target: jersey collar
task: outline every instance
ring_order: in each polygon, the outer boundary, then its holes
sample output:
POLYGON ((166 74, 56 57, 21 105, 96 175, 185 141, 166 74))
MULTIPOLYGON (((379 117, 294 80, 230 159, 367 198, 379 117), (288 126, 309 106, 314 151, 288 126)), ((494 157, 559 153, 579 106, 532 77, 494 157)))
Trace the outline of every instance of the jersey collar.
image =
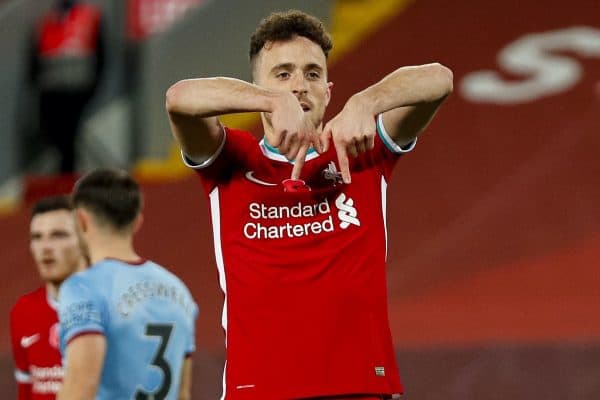
POLYGON ((56 311, 58 310, 58 301, 52 297, 48 291, 46 289, 46 299, 49 306, 56 311))
MULTIPOLYGON (((259 146, 263 154, 268 158, 273 160, 292 163, 293 165, 294 161, 290 161, 275 148, 268 144, 264 137, 259 141, 259 146)), ((312 146, 308 151, 306 156, 305 161, 309 161, 319 156, 320 155, 312 146)))

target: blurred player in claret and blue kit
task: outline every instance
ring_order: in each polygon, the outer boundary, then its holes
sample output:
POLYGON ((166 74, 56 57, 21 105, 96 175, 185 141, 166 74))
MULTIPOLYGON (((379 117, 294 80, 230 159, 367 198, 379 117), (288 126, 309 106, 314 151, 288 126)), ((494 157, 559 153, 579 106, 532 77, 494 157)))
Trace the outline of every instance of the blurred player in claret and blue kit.
POLYGON ((30 249, 41 279, 45 283, 42 287, 19 298, 10 313, 10 325, 11 341, 16 370, 15 375, 18 387, 18 400, 54 400, 60 387, 63 375, 63 371, 59 349, 58 332, 57 299, 59 288, 65 279, 75 272, 83 270, 88 263, 78 240, 70 202, 68 196, 54 196, 41 199, 32 207, 30 226, 30 249))
POLYGON ((78 181, 72 195, 76 224, 82 242, 86 247, 92 264, 89 269, 68 279, 61 288, 59 298, 60 342, 65 362, 64 382, 58 397, 62 400, 95 398, 103 400, 126 399, 189 399, 191 395, 191 354, 195 349, 195 322, 199 311, 188 289, 181 280, 161 266, 138 255, 133 246, 133 236, 142 224, 142 196, 138 185, 125 171, 105 169, 91 172, 78 181))
POLYGON ((350 97, 341 111, 324 125, 323 117, 334 87, 328 79, 327 57, 333 43, 320 20, 297 10, 270 14, 260 23, 250 40, 250 61, 253 83, 225 77, 188 79, 177 82, 167 91, 166 105, 174 137, 181 146, 184 162, 196 171, 209 200, 220 284, 225 294, 223 326, 226 331, 226 360, 223 397, 227 400, 272 400, 308 398, 353 399, 398 398, 404 390, 400 380, 388 324, 385 267, 387 247, 385 214, 387 181, 401 156, 414 148, 418 137, 453 88, 452 71, 438 63, 398 68, 371 86, 350 97), (222 125, 218 116, 239 112, 261 112, 264 137, 258 141, 248 132, 222 125))

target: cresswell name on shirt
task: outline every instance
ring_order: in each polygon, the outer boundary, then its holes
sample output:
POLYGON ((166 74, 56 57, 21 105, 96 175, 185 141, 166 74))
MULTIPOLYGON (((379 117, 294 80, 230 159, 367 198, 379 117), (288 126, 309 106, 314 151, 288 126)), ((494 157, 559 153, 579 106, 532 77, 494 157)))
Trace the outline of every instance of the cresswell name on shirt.
POLYGON ((189 295, 178 287, 164 282, 148 280, 143 280, 135 283, 129 286, 120 294, 117 308, 121 317, 126 318, 130 316, 141 302, 148 300, 153 300, 160 299, 171 302, 181 308, 192 322, 193 320, 194 304, 189 295))
POLYGON ((297 238, 312 235, 317 235, 327 232, 332 232, 337 229, 347 229, 350 225, 360 226, 357 209, 352 198, 347 197, 344 193, 340 193, 333 204, 337 210, 338 224, 334 222, 332 207, 327 199, 318 202, 306 204, 300 201, 294 205, 288 206, 275 206, 257 202, 250 203, 248 207, 249 222, 244 225, 243 230, 244 236, 249 239, 270 239, 297 238), (301 219, 303 222, 294 222, 301 219))

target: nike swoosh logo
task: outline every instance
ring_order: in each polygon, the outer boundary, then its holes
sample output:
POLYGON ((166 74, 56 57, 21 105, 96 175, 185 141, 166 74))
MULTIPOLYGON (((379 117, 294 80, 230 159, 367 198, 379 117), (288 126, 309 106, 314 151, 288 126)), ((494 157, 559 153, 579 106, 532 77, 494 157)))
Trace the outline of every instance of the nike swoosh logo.
POLYGON ((248 171, 245 173, 245 177, 250 181, 260 185, 267 186, 277 186, 277 184, 266 182, 256 178, 253 176, 254 172, 255 171, 248 171))
POLYGON ((20 343, 23 348, 27 348, 29 347, 39 340, 40 336, 40 334, 39 333, 29 336, 23 336, 21 339, 20 343))
POLYGON ((238 385, 237 384, 236 389, 244 389, 253 388, 256 386, 253 384, 249 384, 245 385, 238 385))

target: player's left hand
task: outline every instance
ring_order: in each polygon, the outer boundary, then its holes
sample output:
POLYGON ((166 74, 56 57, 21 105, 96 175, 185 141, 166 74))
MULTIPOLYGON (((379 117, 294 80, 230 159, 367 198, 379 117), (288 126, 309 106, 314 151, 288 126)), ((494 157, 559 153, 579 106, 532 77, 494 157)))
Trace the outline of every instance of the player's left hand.
POLYGON ((349 184, 351 180, 348 155, 355 157, 372 149, 374 145, 376 130, 375 118, 368 108, 357 99, 353 97, 347 102, 342 111, 327 123, 323 129, 320 139, 323 151, 327 151, 332 140, 336 151, 339 165, 344 183, 349 184))

